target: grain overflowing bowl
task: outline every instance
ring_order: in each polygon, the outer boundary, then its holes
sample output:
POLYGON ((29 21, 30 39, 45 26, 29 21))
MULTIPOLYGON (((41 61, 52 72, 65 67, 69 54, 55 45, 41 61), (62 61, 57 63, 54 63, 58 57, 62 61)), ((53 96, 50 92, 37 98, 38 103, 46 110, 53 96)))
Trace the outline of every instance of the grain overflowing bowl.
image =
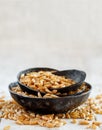
POLYGON ((84 81, 86 76, 86 73, 82 71, 78 70, 69 70, 59 71, 54 69, 46 68, 31 68, 33 69, 28 69, 20 72, 17 77, 18 78, 18 82, 22 90, 27 92, 31 94, 36 94, 37 96, 37 92, 40 91, 43 96, 46 93, 60 92, 63 93, 70 91, 77 90, 81 85, 84 81))
POLYGON ((39 113, 45 114, 54 113, 64 113, 68 111, 69 110, 71 110, 79 106, 86 101, 89 96, 91 89, 91 85, 87 83, 85 83, 85 85, 86 87, 84 92, 78 95, 67 96, 59 97, 55 95, 57 97, 54 97, 50 95, 48 97, 44 95, 46 97, 42 97, 42 96, 38 91, 38 96, 30 94, 26 92, 23 92, 21 88, 20 90, 19 84, 16 82, 9 84, 9 91, 13 99, 19 104, 25 108, 34 112, 39 113))

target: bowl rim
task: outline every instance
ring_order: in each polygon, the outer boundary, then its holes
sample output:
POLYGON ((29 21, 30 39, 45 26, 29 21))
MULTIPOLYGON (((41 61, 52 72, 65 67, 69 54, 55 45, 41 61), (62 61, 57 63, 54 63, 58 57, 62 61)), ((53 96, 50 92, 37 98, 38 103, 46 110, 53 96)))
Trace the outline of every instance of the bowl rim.
POLYGON ((10 83, 8 87, 9 89, 10 94, 14 94, 23 98, 33 99, 40 100, 47 100, 47 99, 51 100, 55 100, 69 98, 67 99, 72 98, 79 97, 87 94, 91 92, 92 88, 92 87, 89 83, 85 82, 84 82, 89 88, 89 90, 78 95, 71 95, 62 97, 50 98, 39 98, 26 96, 20 94, 16 94, 18 93, 12 91, 11 88, 15 86, 13 85, 17 85, 15 87, 20 84, 17 83, 19 82, 14 82, 10 83))

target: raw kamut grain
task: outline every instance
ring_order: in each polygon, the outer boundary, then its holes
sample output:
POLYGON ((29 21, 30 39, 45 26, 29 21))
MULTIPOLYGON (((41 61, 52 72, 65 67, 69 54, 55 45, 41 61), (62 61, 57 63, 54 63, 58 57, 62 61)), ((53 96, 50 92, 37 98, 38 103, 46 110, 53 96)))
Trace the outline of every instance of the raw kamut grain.
POLYGON ((55 91, 51 93, 47 92, 44 96, 42 96, 39 91, 37 96, 36 96, 32 94, 28 94, 27 92, 23 92, 19 86, 19 85, 14 87, 11 89, 12 91, 17 93, 18 94, 22 95, 23 96, 28 96, 34 98, 57 98, 62 96, 66 96, 72 94, 74 94, 81 91, 81 89, 85 87, 85 86, 84 82, 79 89, 75 91, 69 91, 71 92, 61 94, 61 93, 55 91))
POLYGON ((76 122, 77 124, 77 120, 76 119, 72 119, 71 123, 75 124, 76 122))
POLYGON ((89 122, 86 120, 81 120, 80 122, 79 120, 79 125, 89 125, 89 122))
POLYGON ((71 86, 69 85, 76 84, 74 83, 76 82, 71 79, 63 77, 65 76, 60 76, 56 75, 51 72, 47 71, 40 71, 38 72, 32 72, 25 74, 27 75, 22 74, 20 78, 20 82, 25 85, 33 89, 38 90, 44 92, 50 93, 54 92, 49 90, 52 88, 62 88, 66 86, 71 86))
MULTIPOLYGON (((44 115, 36 114, 32 112, 26 110, 21 106, 18 104, 13 100, 1 100, 0 103, 0 114, 1 112, 0 118, 4 118, 8 119, 15 120, 16 123, 22 125, 38 125, 51 128, 55 127, 59 127, 66 124, 65 120, 63 119, 82 119, 84 125, 88 124, 89 122, 89 126, 87 128, 95 129, 100 126, 102 122, 98 121, 96 121, 96 115, 98 110, 98 113, 102 114, 101 112, 102 110, 102 104, 100 104, 100 101, 102 101, 102 95, 97 95, 101 97, 96 99, 96 96, 95 98, 91 98, 87 100, 84 104, 75 109, 64 114, 54 114, 44 115)), ((72 122, 76 122, 75 120, 72 122)))
POLYGON ((100 126, 102 123, 102 122, 96 121, 94 121, 93 124, 97 125, 95 126, 100 126))
POLYGON ((4 95, 0 97, 0 99, 4 99, 5 97, 5 95, 4 95))
POLYGON ((92 124, 87 127, 85 128, 95 130, 97 129, 97 126, 94 124, 92 124))
POLYGON ((6 126, 2 129, 5 130, 10 130, 11 127, 10 126, 6 126))

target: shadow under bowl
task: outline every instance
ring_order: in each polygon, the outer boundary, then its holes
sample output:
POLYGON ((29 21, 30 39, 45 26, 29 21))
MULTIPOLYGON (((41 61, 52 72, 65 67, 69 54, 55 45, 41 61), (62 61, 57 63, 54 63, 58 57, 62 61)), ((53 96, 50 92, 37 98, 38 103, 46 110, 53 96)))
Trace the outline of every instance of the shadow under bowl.
POLYGON ((15 93, 17 92, 12 91, 12 88, 17 86, 19 84, 16 82, 9 84, 9 91, 13 99, 19 104, 23 107, 26 108, 26 109, 36 113, 45 114, 50 114, 65 113, 69 110, 71 110, 79 106, 85 102, 88 98, 90 94, 90 92, 92 88, 90 84, 86 83, 85 82, 86 87, 87 85, 86 92, 84 92, 79 95, 68 96, 55 98, 35 98, 27 96, 23 96, 20 94, 15 93))

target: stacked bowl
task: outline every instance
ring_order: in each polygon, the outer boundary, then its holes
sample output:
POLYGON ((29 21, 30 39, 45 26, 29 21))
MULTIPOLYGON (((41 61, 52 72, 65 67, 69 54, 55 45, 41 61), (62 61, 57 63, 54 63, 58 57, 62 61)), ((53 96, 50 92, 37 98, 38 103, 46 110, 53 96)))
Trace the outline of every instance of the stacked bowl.
POLYGON ((9 91, 13 99, 23 107, 27 109, 36 113, 46 114, 57 113, 64 113, 75 108, 79 106, 85 102, 89 96, 90 92, 92 88, 90 84, 85 82, 86 74, 84 71, 73 69, 75 70, 62 70, 62 71, 51 68, 45 68, 41 67, 43 68, 32 68, 24 70, 20 72, 19 73, 17 77, 17 82, 14 82, 9 85, 9 91))

